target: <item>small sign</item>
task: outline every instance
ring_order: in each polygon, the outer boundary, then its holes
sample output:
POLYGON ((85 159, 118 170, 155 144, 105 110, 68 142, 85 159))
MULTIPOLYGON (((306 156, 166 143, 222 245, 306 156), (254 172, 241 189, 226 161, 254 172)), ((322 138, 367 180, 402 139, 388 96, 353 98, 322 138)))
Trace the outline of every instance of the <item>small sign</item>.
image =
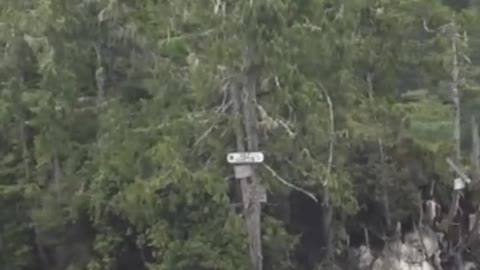
POLYGON ((257 187, 256 194, 256 198, 259 202, 264 203, 268 202, 267 201, 267 192, 265 187, 261 185, 258 185, 257 187))
POLYGON ((464 180, 465 179, 460 178, 456 178, 454 181, 454 190, 461 190, 465 188, 466 184, 464 180))
POLYGON ((249 177, 251 177, 253 172, 252 173, 252 169, 250 165, 235 165, 234 168, 235 179, 241 179, 249 177))
POLYGON ((229 153, 227 156, 227 161, 231 164, 249 164, 262 163, 264 159, 264 156, 262 152, 239 152, 235 153, 229 153))
MULTIPOLYGON (((458 166, 449 158, 446 159, 447 162, 454 171, 461 177, 463 181, 463 185, 465 184, 469 184, 471 181, 471 179, 464 173, 462 169, 458 166)), ((457 181, 456 178, 455 181, 457 181)))

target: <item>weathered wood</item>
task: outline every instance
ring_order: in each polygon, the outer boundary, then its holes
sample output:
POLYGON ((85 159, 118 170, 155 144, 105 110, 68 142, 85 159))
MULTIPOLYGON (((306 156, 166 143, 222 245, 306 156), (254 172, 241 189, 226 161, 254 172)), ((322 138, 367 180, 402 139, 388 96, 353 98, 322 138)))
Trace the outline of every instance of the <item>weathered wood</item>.
MULTIPOLYGON (((257 81, 256 72, 249 72, 248 67, 242 79, 232 84, 233 111, 235 118, 235 129, 237 149, 238 152, 254 151, 258 151, 258 135, 256 127, 257 126, 256 103, 255 97, 257 81)), ((243 205, 243 213, 247 229, 250 258, 252 270, 263 270, 263 260, 261 240, 261 203, 257 195, 259 186, 257 177, 252 166, 251 177, 239 179, 241 188, 243 205)))
POLYGON ((328 262, 333 258, 334 254, 334 234, 332 228, 332 224, 334 212, 334 209, 332 205, 331 200, 329 189, 329 184, 331 172, 333 166, 335 134, 335 127, 334 116, 333 103, 327 91, 325 89, 325 95, 329 110, 329 156, 328 160, 326 177, 325 182, 324 198, 323 225, 324 230, 323 232, 323 236, 326 241, 325 247, 326 251, 325 258, 328 262))
MULTIPOLYGON (((239 82, 233 82, 231 85, 233 107, 234 127, 236 139, 236 147, 238 151, 243 152, 246 150, 244 142, 245 142, 243 129, 242 126, 242 118, 240 113, 241 107, 241 91, 239 82)), ((248 207, 248 193, 244 193, 248 190, 248 183, 246 178, 240 180, 240 184, 242 192, 242 198, 244 207, 248 207)))
POLYGON ((471 162, 473 166, 474 170, 473 175, 474 185, 478 185, 480 181, 480 142, 478 126, 478 125, 474 116, 471 120, 472 132, 472 148, 473 146, 472 153, 471 162))
MULTIPOLYGON (((455 148, 455 162, 460 163, 461 161, 461 111, 460 98, 458 86, 459 78, 459 70, 457 46, 458 36, 456 24, 452 21, 451 27, 452 27, 450 34, 452 53, 451 83, 451 92, 452 98, 455 108, 455 113, 454 132, 453 136, 455 148)), ((452 202, 451 202, 447 217, 447 228, 450 227, 450 223, 456 215, 459 207, 459 202, 461 194, 461 190, 453 190, 452 202)), ((458 269, 463 269, 461 252, 456 252, 452 250, 450 252, 454 252, 455 262, 458 269)), ((455 244, 461 245, 462 238, 460 235, 459 239, 460 243, 455 244)), ((460 175, 465 182, 467 178, 461 175, 460 175)))
POLYGON ((446 158, 446 161, 448 165, 449 165, 451 169, 455 171, 462 179, 464 181, 467 183, 470 183, 471 180, 470 179, 464 171, 456 164, 450 158, 446 158))
MULTIPOLYGON (((480 142, 478 126, 475 117, 472 117, 472 147, 473 145, 472 154, 472 163, 474 170, 474 186, 477 185, 480 180, 480 142)), ((472 221, 469 220, 469 231, 464 244, 465 247, 468 247, 478 236, 480 228, 480 207, 478 204, 472 221)))
MULTIPOLYGON (((243 92, 244 96, 242 110, 243 108, 243 118, 248 151, 253 152, 258 151, 258 131, 257 129, 258 119, 256 107, 256 95, 258 83, 259 70, 255 66, 254 62, 257 56, 254 44, 249 43, 244 53, 244 73, 243 92)), ((252 265, 252 270, 263 270, 263 261, 261 235, 261 204, 256 195, 258 193, 259 181, 254 170, 250 179, 249 196, 249 208, 245 209, 246 213, 247 228, 249 232, 250 253, 252 265)))

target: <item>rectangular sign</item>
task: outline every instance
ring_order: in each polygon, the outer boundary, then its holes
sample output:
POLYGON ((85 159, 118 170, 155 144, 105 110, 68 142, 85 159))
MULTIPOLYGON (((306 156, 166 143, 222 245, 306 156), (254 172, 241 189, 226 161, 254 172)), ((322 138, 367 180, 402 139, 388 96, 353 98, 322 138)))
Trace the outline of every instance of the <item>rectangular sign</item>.
POLYGON ((227 159, 228 163, 233 164, 249 164, 262 163, 264 159, 264 156, 262 152, 238 152, 236 153, 230 153, 227 155, 227 159))
MULTIPOLYGON (((462 169, 458 166, 449 158, 446 159, 447 162, 454 171, 461 177, 464 182, 464 183, 469 184, 471 181, 471 179, 464 173, 462 169)), ((457 181, 459 180, 454 180, 457 181)))
POLYGON ((235 178, 237 179, 241 179, 249 177, 251 177, 253 172, 251 166, 249 165, 235 165, 234 168, 235 178))
POLYGON ((267 201, 267 192, 265 187, 261 185, 258 185, 256 194, 257 198, 256 198, 258 201, 262 203, 266 203, 267 201))

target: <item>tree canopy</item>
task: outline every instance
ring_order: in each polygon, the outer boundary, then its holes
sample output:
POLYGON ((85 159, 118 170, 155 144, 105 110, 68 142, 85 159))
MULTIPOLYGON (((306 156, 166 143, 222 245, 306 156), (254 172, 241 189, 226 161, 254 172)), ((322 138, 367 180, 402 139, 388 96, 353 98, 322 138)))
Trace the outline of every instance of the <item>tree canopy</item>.
POLYGON ((480 239, 469 223, 469 215, 478 216, 480 169, 475 141, 479 134, 475 124, 480 112, 480 14, 478 1, 397 0, 258 0, 242 1, 220 0, 205 1, 57 0, 2 0, 0 6, 0 267, 9 270, 135 270, 250 270, 248 230, 245 224, 240 181, 235 179, 232 166, 225 161, 227 153, 239 151, 238 122, 235 111, 235 87, 248 88, 249 78, 255 76, 254 127, 259 149, 265 154, 264 165, 254 166, 259 183, 267 189, 268 201, 261 205, 263 268, 269 270, 353 269, 350 249, 365 245, 380 251, 393 236, 397 223, 401 225, 403 234, 422 222, 424 201, 434 199, 440 206, 441 225, 429 225, 444 234, 450 249, 442 253, 442 265, 449 265, 455 256, 471 262, 480 257, 480 239), (473 180, 458 197, 453 189, 455 174, 445 160, 450 157, 473 180))

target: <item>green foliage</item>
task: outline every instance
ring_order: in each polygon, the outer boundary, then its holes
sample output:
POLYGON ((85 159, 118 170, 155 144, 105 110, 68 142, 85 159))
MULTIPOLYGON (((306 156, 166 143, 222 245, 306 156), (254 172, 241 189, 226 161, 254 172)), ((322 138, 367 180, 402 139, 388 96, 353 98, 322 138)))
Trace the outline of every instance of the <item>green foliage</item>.
POLYGON ((266 154, 266 162, 277 174, 258 168, 261 183, 269 189, 269 202, 262 208, 265 269, 312 269, 293 259, 295 254, 315 264, 320 262, 324 240, 308 246, 309 233, 321 231, 312 217, 320 215, 295 205, 290 187, 280 184, 279 178, 314 194, 321 201, 315 206, 324 210, 322 202, 327 193, 334 211, 334 248, 339 259, 347 247, 348 220, 386 230, 377 226, 383 218, 373 205, 381 204, 385 192, 389 195, 393 220, 405 222, 416 215, 420 186, 437 178, 448 187, 452 179, 443 161, 451 153, 454 111, 450 103, 451 42, 447 34, 429 32, 427 28, 436 30, 454 19, 469 38, 459 43, 463 151, 468 152, 470 139, 469 116, 478 116, 480 41, 478 8, 469 8, 458 12, 436 0, 339 1, 315 0, 208 1, 44 0, 39 1, 7 0, 0 3, 0 257, 1 269, 121 269, 206 269, 249 269, 248 251, 244 221, 235 209, 235 185, 230 178, 232 169, 225 161, 225 154, 236 149, 228 85, 244 70, 243 54, 247 45, 256 44, 260 78, 257 103, 266 114, 259 125, 260 147, 266 154), (292 211, 298 211, 308 221, 294 221, 292 211), (78 244, 84 252, 78 252, 70 243, 78 244))

